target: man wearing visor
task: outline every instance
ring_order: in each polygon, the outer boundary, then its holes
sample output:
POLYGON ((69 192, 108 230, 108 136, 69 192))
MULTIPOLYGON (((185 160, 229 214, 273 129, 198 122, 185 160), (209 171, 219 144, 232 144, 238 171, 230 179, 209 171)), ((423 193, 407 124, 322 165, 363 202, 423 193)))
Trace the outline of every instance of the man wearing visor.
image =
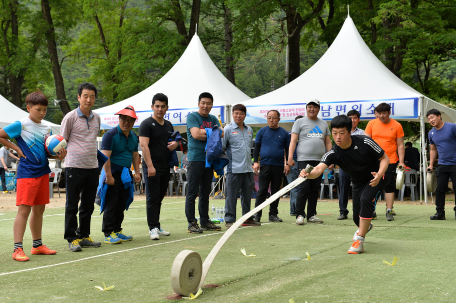
MULTIPOLYGON (((131 241, 133 237, 124 234, 121 227, 124 217, 124 212, 130 193, 130 188, 125 188, 124 183, 126 176, 133 180, 130 168, 133 160, 134 171, 139 172, 138 136, 132 130, 137 117, 133 106, 128 106, 115 114, 119 116, 119 122, 118 126, 106 132, 103 137, 101 150, 109 159, 104 166, 108 188, 106 192, 102 227, 102 231, 105 235, 105 243, 112 244, 120 243, 123 241, 131 241)), ((141 182, 140 174, 136 174, 134 178, 135 182, 141 182)))

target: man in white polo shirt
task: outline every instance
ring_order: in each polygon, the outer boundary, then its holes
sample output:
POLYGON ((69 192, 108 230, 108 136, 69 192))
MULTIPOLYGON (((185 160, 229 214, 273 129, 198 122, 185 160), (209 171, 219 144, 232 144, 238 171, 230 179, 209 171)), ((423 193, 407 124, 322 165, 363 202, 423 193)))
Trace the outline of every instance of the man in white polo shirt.
POLYGON ((99 247, 102 243, 93 241, 90 237, 90 230, 91 218, 94 208, 94 202, 98 185, 99 169, 97 157, 97 139, 100 129, 100 116, 91 110, 94 104, 97 93, 96 87, 91 83, 86 82, 79 85, 78 94, 79 107, 67 114, 62 121, 61 126, 61 135, 67 140, 67 156, 65 160, 66 194, 67 193, 65 215, 65 229, 64 238, 69 242, 69 250, 74 252, 83 250, 80 247, 99 247), (77 216, 79 210, 79 227, 77 216))

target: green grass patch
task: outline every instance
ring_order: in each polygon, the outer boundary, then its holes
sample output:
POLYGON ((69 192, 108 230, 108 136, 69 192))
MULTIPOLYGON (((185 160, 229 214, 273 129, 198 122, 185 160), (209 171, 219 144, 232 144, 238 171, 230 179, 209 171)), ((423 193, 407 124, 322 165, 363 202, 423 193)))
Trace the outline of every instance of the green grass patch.
MULTIPOLYGON (((201 302, 287 302, 292 298, 297 302, 452 302, 456 296, 456 291, 453 287, 456 243, 454 239, 456 222, 448 211, 447 221, 432 221, 428 218, 436 211, 434 205, 395 205, 396 216, 394 221, 388 222, 383 214, 384 204, 378 206, 375 227, 366 238, 364 255, 347 255, 356 228, 351 219, 338 221, 338 203, 319 202, 317 209, 324 224, 296 226, 294 217, 289 216, 289 203, 284 201, 278 206, 283 223, 264 224, 260 227, 241 228, 235 232, 215 258, 204 284, 219 284, 219 288, 207 289, 197 300, 201 302), (400 259, 395 266, 387 266, 383 261, 392 262, 395 255, 400 259), (248 258, 239 251, 243 248, 257 256, 248 258), (307 260, 306 251, 311 255, 311 260, 307 260)), ((7 212, 0 216, 0 228, 3 233, 0 257, 0 302, 18 301, 29 302, 41 301, 52 302, 171 302, 166 297, 173 294, 170 282, 171 266, 177 254, 184 249, 196 250, 204 260, 221 236, 223 232, 205 232, 201 235, 188 234, 184 207, 184 198, 166 198, 162 207, 161 226, 172 234, 157 241, 149 240, 145 201, 135 202, 125 216, 123 227, 126 234, 134 236, 134 240, 117 245, 102 244, 100 248, 84 249, 79 253, 69 252, 67 243, 63 238, 64 208, 46 209, 43 230, 43 242, 59 252, 54 256, 30 256, 32 240, 29 229, 25 233, 24 249, 30 258, 30 262, 20 263, 12 260, 14 212, 7 212), (102 285, 116 287, 109 291, 100 291, 94 287, 102 285)), ((92 239, 102 242, 101 217, 97 208, 92 219, 92 239)), ((223 206, 224 200, 211 200, 210 205, 223 206)), ((238 219, 241 211, 238 207, 238 219)))

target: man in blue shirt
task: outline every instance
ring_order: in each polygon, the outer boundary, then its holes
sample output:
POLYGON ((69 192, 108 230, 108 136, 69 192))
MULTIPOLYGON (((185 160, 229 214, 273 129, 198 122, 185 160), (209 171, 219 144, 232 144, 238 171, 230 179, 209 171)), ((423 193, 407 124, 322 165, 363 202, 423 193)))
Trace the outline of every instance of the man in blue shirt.
MULTIPOLYGON (((435 193, 436 197, 436 214, 430 217, 431 220, 445 220, 445 193, 448 187, 449 178, 451 177, 453 184, 453 188, 456 188, 456 125, 452 123, 444 123, 441 118, 441 113, 436 109, 432 109, 427 112, 427 117, 430 123, 433 128, 429 131, 428 135, 430 146, 430 164, 428 169, 433 170, 434 168, 434 163, 437 157, 437 151, 438 153, 438 165, 436 176, 437 174, 437 188, 435 193)), ((456 205, 454 209, 456 213, 456 205)))
POLYGON ((213 175, 213 169, 210 167, 206 167, 206 154, 205 150, 207 138, 206 131, 206 127, 211 129, 216 125, 221 126, 219 122, 215 116, 209 114, 213 106, 213 96, 209 93, 205 92, 199 95, 198 104, 198 111, 192 113, 187 116, 187 126, 188 148, 187 158, 188 162, 187 172, 188 178, 188 190, 185 205, 185 211, 188 223, 188 233, 201 233, 205 230, 211 230, 216 231, 221 230, 220 226, 215 225, 209 218, 209 197, 211 190, 211 186, 213 175), (199 226, 195 217, 195 199, 199 193, 199 201, 198 208, 200 217, 201 229, 199 226))
MULTIPOLYGON (((119 116, 119 125, 105 133, 103 137, 101 150, 109 159, 104 166, 108 187, 105 198, 105 204, 102 227, 105 238, 104 242, 110 244, 116 244, 125 241, 131 241, 133 237, 124 235, 121 227, 124 217, 124 212, 129 195, 130 188, 125 188, 121 175, 125 169, 133 180, 130 169, 132 162, 136 172, 139 172, 138 136, 132 130, 137 117, 133 107, 128 106, 115 114, 119 116)), ((136 174, 134 179, 137 183, 141 181, 140 174, 136 174)))
MULTIPOLYGON (((222 144, 226 151, 229 162, 227 167, 226 182, 226 194, 225 205, 226 211, 225 216, 226 228, 230 228, 236 220, 236 211, 237 197, 240 191, 241 193, 242 216, 250 211, 251 207, 251 200, 254 183, 253 169, 251 163, 251 150, 253 146, 253 133, 252 128, 244 123, 247 109, 243 104, 238 104, 233 106, 232 112, 233 122, 224 127, 224 136, 222 144)), ((249 218, 241 225, 246 226, 256 226, 261 224, 254 221, 253 218, 249 218)))
MULTIPOLYGON (((265 201, 267 196, 269 185, 271 185, 271 195, 274 195, 281 187, 283 172, 287 176, 291 168, 287 165, 284 165, 286 155, 288 155, 289 139, 288 131, 278 126, 280 119, 280 113, 276 110, 270 110, 267 114, 267 118, 268 126, 264 127, 258 131, 255 141, 254 158, 254 164, 253 169, 255 174, 259 174, 259 187, 255 208, 265 201), (262 162, 258 163, 259 155, 262 162), (259 173, 260 167, 261 163, 261 170, 259 173)), ((278 210, 279 198, 270 204, 269 217, 269 222, 283 222, 278 216, 278 210)), ((261 222, 262 210, 255 215, 255 222, 261 222)))

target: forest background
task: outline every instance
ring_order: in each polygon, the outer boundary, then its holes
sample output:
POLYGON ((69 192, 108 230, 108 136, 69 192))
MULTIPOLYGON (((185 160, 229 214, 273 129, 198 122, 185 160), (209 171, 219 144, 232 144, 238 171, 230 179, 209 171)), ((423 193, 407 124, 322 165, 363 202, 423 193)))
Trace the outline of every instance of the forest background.
MULTIPOLYGON (((25 109, 24 99, 27 94, 38 89, 44 92, 51 102, 46 119, 59 124, 66 113, 78 106, 77 89, 80 82, 91 81, 98 87, 99 93, 95 109, 123 100, 140 92, 162 77, 175 63, 183 53, 196 31, 214 63, 231 82, 253 99, 296 79, 318 60, 332 43, 349 13, 364 40, 377 57, 398 77, 421 93, 447 106, 456 108, 456 0, 197 0, 0 0, 0 94, 20 108, 25 109), (55 106, 53 100, 60 100, 55 106)), ((418 124, 402 122, 407 138, 418 134, 418 124)))

